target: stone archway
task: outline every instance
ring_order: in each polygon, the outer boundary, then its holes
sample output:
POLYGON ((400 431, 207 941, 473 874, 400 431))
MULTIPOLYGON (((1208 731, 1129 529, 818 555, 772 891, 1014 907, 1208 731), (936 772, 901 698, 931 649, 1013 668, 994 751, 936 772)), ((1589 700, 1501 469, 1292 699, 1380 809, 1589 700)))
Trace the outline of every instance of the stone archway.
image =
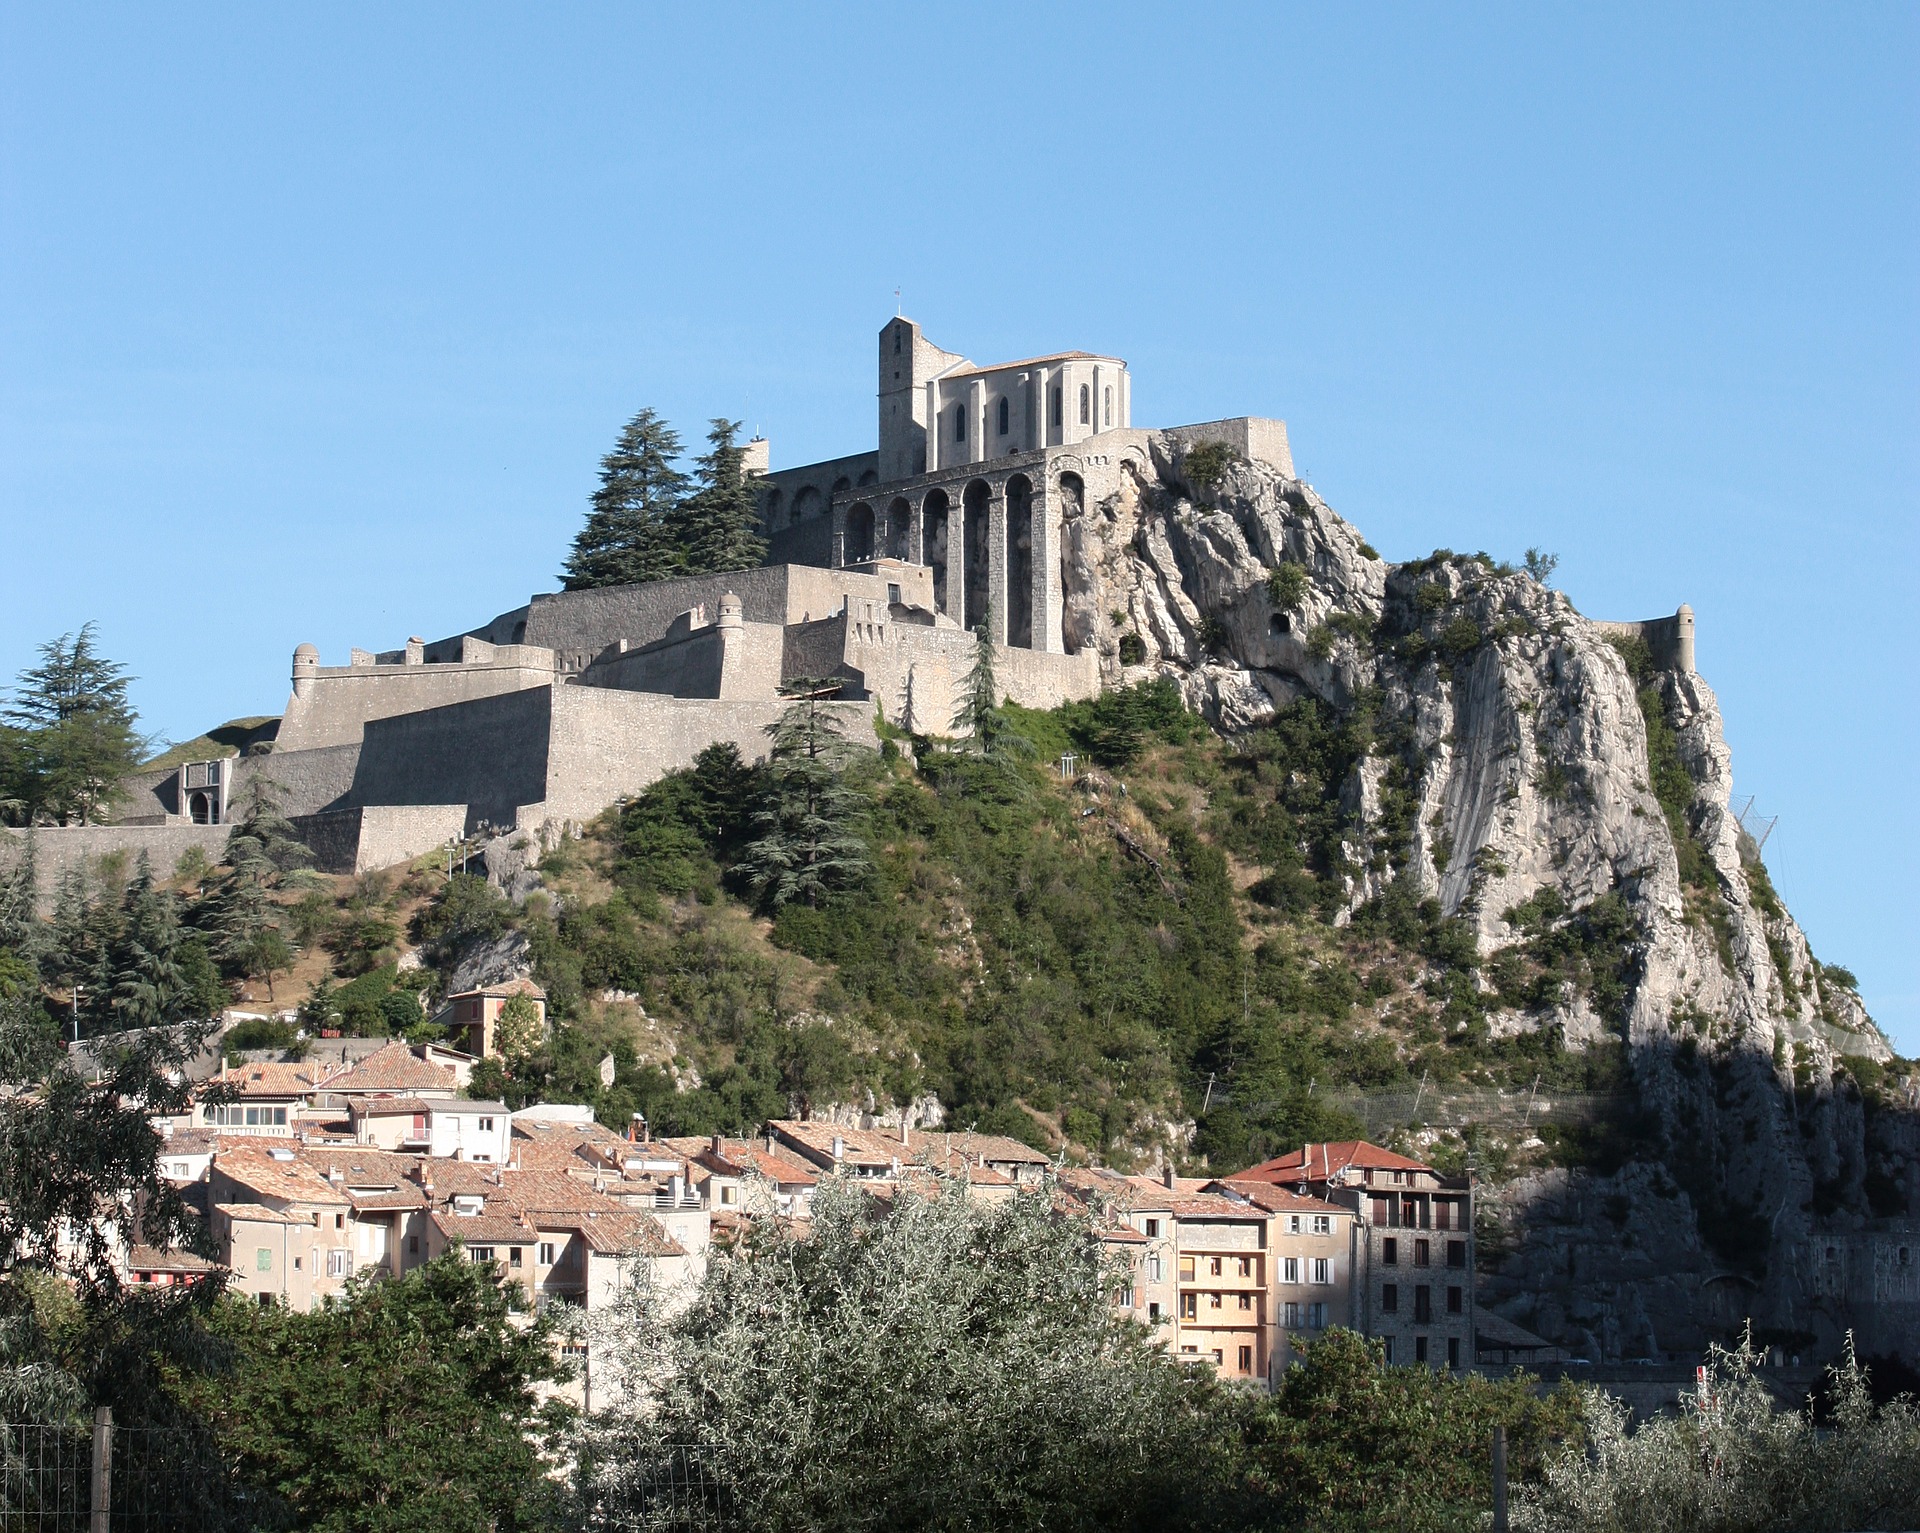
POLYGON ((911 529, 911 506, 904 497, 896 497, 889 506, 886 515, 884 544, 882 550, 883 556, 903 560, 913 558, 909 548, 911 529))
POLYGON ((870 562, 875 557, 874 548, 875 521, 872 507, 863 501, 852 506, 847 513, 843 546, 843 564, 850 565, 870 562))
POLYGON ((1034 503, 1031 481, 1023 474, 1014 474, 1006 482, 1007 576, 1006 608, 1007 616, 1007 643, 1012 646, 1034 648, 1034 549, 1037 538, 1033 523, 1034 503))
POLYGON ((991 597, 990 564, 991 489, 984 479, 976 479, 968 483, 963 493, 964 526, 964 598, 962 624, 970 630, 985 622, 991 597))
POLYGON ((950 503, 946 492, 938 488, 928 491, 921 509, 921 561, 931 569, 936 609, 950 616, 956 616, 957 594, 949 588, 950 503))

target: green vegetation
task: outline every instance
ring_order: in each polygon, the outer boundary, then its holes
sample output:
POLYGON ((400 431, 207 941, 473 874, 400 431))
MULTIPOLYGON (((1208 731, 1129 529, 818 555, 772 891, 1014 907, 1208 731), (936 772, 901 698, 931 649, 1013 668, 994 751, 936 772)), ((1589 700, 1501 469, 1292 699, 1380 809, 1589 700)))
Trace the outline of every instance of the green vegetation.
POLYGON ((1204 494, 1212 489, 1224 476, 1227 470, 1237 459, 1237 454, 1224 442, 1208 441, 1196 444, 1188 449, 1183 460, 1184 471, 1189 482, 1198 493, 1204 494))
POLYGON ((674 466, 684 450, 680 436, 649 407, 638 412, 623 429, 615 447, 602 459, 600 487, 594 492, 587 521, 575 539, 562 582, 568 591, 622 585, 679 576, 750 568, 761 562, 766 546, 759 533, 754 488, 744 471, 744 449, 736 443, 740 422, 712 421, 708 452, 697 459, 692 478, 674 466))
POLYGON ((396 1533, 423 1528, 499 1533, 552 1527, 561 1497, 537 1443, 564 1430, 569 1412, 561 1406, 538 1407, 534 1385, 563 1376, 552 1320, 516 1318, 524 1303, 518 1283, 503 1283, 493 1264, 471 1264, 457 1248, 398 1279, 355 1277, 342 1298, 311 1314, 226 1301, 214 1311, 213 1333, 230 1347, 236 1366, 221 1378, 200 1380, 185 1395, 213 1423, 235 1473, 267 1500, 273 1519, 319 1533, 396 1533))
POLYGON ((1305 595, 1310 583, 1306 567, 1298 562, 1288 561, 1276 566, 1268 575, 1267 584, 1268 596, 1277 611, 1290 611, 1296 609, 1305 595))
POLYGON ((1105 1302, 1124 1278, 1083 1221, 1057 1218, 1045 1196, 982 1205, 949 1184, 881 1206, 847 1185, 823 1187, 806 1240, 767 1230, 748 1251, 717 1255, 693 1307, 666 1323, 644 1284, 624 1293, 603 1373, 623 1391, 655 1394, 657 1414, 612 1409, 587 1423, 575 1492, 593 1527, 621 1526, 696 1453, 743 1525, 770 1528, 912 1527, 922 1529, 1298 1529, 1334 1533, 1389 1527, 1412 1533, 1450 1533, 1482 1526, 1492 1498, 1488 1446, 1494 1424, 1508 1428, 1515 1485, 1536 1482, 1561 1450, 1579 1450, 1583 1401, 1570 1389, 1538 1400, 1527 1376, 1497 1382, 1382 1364, 1379 1345, 1337 1329, 1313 1346, 1272 1395, 1221 1386, 1161 1353, 1105 1302))
POLYGON ((131 682, 121 665, 100 655, 95 646, 95 627, 90 621, 78 631, 40 645, 41 664, 21 672, 11 703, 0 714, 0 824, 83 824, 98 820, 125 795, 120 780, 137 765, 146 747, 127 693, 131 682))

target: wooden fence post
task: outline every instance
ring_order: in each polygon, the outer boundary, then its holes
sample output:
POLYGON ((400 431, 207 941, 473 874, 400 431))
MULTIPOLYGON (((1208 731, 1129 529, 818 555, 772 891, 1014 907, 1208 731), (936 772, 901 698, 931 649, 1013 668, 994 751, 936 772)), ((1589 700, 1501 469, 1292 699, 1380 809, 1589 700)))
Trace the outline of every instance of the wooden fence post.
POLYGON ((93 1425, 90 1488, 90 1533, 110 1533, 112 1429, 111 1407, 100 1406, 95 1408, 93 1425))
POLYGON ((1492 1440, 1493 1512, 1493 1533, 1509 1533, 1507 1494, 1506 1435, 1504 1426, 1498 1425, 1493 1427, 1492 1440))

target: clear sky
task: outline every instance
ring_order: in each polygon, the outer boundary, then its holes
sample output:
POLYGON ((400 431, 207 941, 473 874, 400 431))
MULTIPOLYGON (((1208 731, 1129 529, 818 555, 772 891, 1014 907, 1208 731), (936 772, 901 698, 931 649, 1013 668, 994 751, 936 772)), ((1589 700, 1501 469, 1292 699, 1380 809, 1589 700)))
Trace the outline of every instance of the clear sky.
POLYGON ((1780 819, 1767 860, 1822 959, 1850 966, 1903 1053, 1920 1054, 1915 645, 1920 399, 1920 10, 1912 6, 789 6, 34 6, 0 3, 0 674, 88 619, 132 670, 146 726, 184 740, 229 717, 281 711, 293 646, 314 641, 325 659, 458 631, 551 587, 605 449, 628 414, 652 403, 694 436, 722 413, 770 436, 776 466, 872 446, 872 340, 895 298, 942 344, 983 361, 1079 346, 1128 358, 1141 425, 1264 413, 1288 420, 1297 464, 1391 558, 1450 548, 1560 553, 1560 583, 1589 615, 1640 618, 1694 605, 1700 667, 1721 698, 1739 794, 1780 819))

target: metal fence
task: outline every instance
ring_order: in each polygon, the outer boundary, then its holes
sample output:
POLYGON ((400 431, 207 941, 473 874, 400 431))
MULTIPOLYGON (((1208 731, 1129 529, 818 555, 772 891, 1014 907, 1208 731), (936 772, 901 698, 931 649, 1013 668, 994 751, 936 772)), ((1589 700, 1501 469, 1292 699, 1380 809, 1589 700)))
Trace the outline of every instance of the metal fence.
POLYGON ((732 1522, 722 1478, 703 1449, 683 1446, 665 1448, 646 1454, 611 1486, 599 1504, 586 1508, 585 1524, 597 1533, 726 1533, 732 1522))
POLYGON ((91 1422, 0 1423, 0 1533, 186 1533, 230 1520, 235 1490, 219 1475, 210 1476, 198 1455, 183 1454, 177 1436, 157 1429, 116 1427, 107 1408, 100 1408, 91 1422))

